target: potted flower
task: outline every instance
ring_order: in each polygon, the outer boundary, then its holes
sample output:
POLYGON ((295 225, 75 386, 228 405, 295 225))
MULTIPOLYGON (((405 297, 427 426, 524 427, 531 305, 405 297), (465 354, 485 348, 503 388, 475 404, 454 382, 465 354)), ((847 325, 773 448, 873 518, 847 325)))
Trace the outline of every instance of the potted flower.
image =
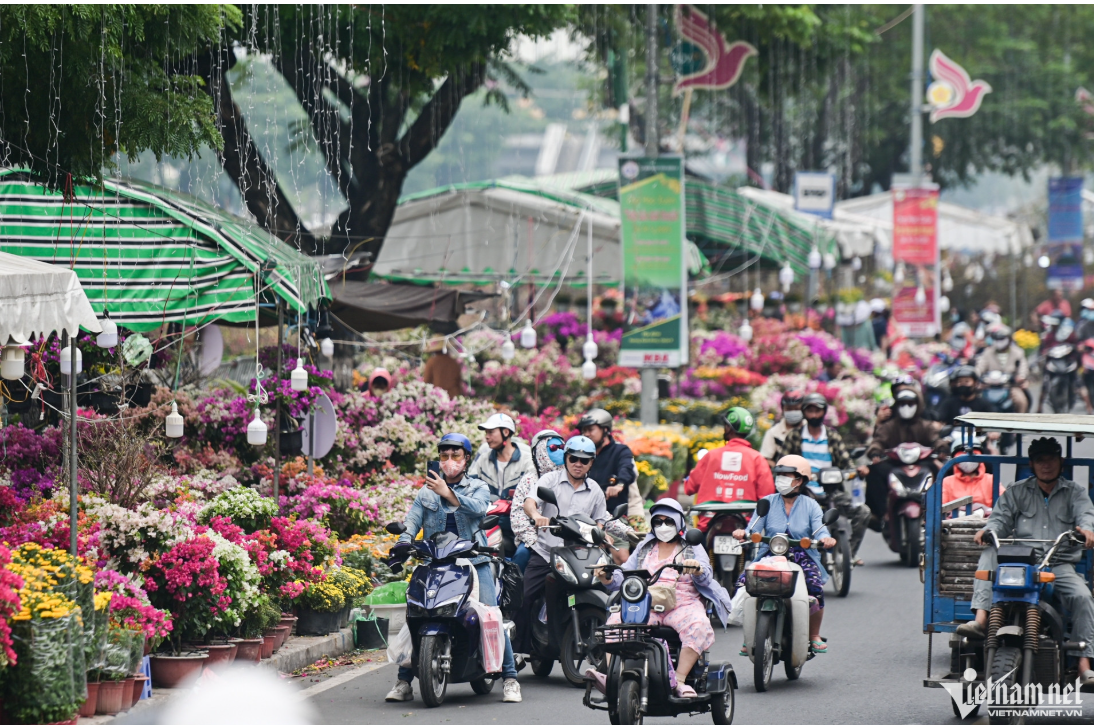
POLYGON ((298 600, 298 615, 297 630, 299 634, 325 635, 338 629, 340 613, 345 605, 345 597, 341 589, 330 580, 310 583, 298 600))
POLYGON ((261 496, 256 490, 242 486, 237 486, 219 494, 203 508, 198 518, 201 523, 209 522, 213 517, 228 517, 234 525, 241 527, 247 534, 270 527, 271 519, 278 514, 276 502, 272 499, 261 496))

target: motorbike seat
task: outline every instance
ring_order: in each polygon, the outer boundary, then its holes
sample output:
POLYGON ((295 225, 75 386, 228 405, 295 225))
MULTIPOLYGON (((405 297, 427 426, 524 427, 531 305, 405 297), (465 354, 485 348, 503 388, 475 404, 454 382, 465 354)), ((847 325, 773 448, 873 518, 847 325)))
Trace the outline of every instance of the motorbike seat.
POLYGON ((681 641, 677 632, 670 627, 660 625, 656 625, 650 628, 650 636, 664 640, 668 645, 671 650, 677 650, 681 645, 681 641))

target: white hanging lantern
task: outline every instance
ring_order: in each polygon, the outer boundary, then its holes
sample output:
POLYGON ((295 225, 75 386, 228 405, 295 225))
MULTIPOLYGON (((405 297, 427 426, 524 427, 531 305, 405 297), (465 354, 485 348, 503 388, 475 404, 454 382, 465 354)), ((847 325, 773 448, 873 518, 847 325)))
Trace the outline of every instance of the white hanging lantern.
POLYGON ((109 317, 108 312, 104 312, 104 318, 100 321, 100 325, 102 332, 97 336, 96 341, 97 346, 101 348, 111 348, 116 346, 118 342, 118 329, 116 324, 109 317))
POLYGON ((247 440, 249 444, 256 446, 262 446, 266 444, 267 438, 268 426, 260 419, 260 412, 256 407, 254 419, 248 424, 247 431, 247 440))
POLYGON ((592 335, 588 335, 582 349, 583 357, 587 360, 595 360, 598 354, 598 346, 593 339, 592 335))
POLYGON ((537 334, 532 324, 531 320, 526 320, 525 327, 521 330, 520 337, 521 346, 526 349, 536 348, 537 334))
MULTIPOLYGON (((61 350, 60 357, 60 370, 61 374, 66 376, 71 374, 71 346, 66 346, 61 350)), ((75 372, 77 375, 82 372, 82 353, 79 348, 76 348, 75 372)))
POLYGON ((779 272, 778 278, 784 293, 789 292, 790 287, 794 281, 794 273, 788 261, 786 262, 779 272))
POLYGON ((926 296, 924 288, 920 285, 916 290, 914 300, 917 305, 921 305, 925 304, 926 300, 926 296))
POLYGON ((764 304, 764 297, 759 287, 756 287, 750 299, 750 308, 753 310, 758 312, 763 310, 764 304))
POLYGON ((753 329, 746 318, 738 330, 739 337, 746 342, 752 341, 753 336, 753 329))
POLYGON ((834 254, 828 252, 823 255, 823 266, 826 271, 830 271, 834 269, 837 265, 837 260, 834 254))
POLYGON ((24 374, 25 351, 20 347, 12 345, 3 348, 2 357, 0 357, 0 376, 7 380, 18 380, 22 378, 24 374))
POLYGON ((507 338, 501 347, 501 356, 504 361, 509 362, 515 357, 515 346, 511 339, 507 337, 507 338))
POLYGON ((169 438, 178 438, 183 435, 184 423, 184 419, 178 412, 177 407, 177 403, 173 401, 171 413, 165 418, 166 430, 166 436, 169 438))
POLYGON ((302 358, 297 358, 296 367, 292 370, 290 375, 291 389, 298 392, 307 390, 308 386, 308 374, 304 367, 304 362, 302 358))
POLYGON ((857 272, 862 269, 862 261, 860 257, 856 256, 852 260, 851 264, 852 270, 857 272))
POLYGON ((945 313, 949 311, 950 307, 950 301, 948 296, 941 296, 939 299, 939 309, 941 313, 945 313))
POLYGON ((323 356, 329 358, 333 357, 334 351, 334 344, 332 338, 323 338, 320 342, 320 351, 323 356))
POLYGON ((1042 268, 1046 269, 1050 266, 1051 262, 1050 258, 1046 255, 1041 255, 1038 260, 1038 265, 1042 268))
POLYGON ((899 285, 903 284, 905 277, 904 268, 903 264, 898 264, 895 269, 893 275, 893 282, 895 285, 899 285))
POLYGON ((586 380, 592 380, 596 378, 597 374, 597 368, 593 360, 587 358, 582 366, 582 377, 586 380))
POLYGON ((942 277, 941 286, 942 291, 947 293, 953 290, 953 282, 952 278, 948 272, 945 272, 942 277))
POLYGON ((821 268, 823 262, 821 253, 815 245, 808 254, 808 266, 812 269, 816 270, 821 268))
POLYGON ((1034 265, 1034 259, 1031 253, 1027 251, 1023 257, 1023 263, 1025 267, 1030 268, 1034 265))

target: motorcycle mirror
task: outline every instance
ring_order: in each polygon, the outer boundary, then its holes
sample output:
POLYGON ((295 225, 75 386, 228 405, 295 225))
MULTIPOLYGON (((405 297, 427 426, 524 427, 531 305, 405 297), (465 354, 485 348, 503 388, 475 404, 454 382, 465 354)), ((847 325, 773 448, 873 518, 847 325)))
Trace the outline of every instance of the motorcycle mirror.
POLYGON ((835 523, 838 519, 840 514, 837 509, 830 509, 825 512, 822 518, 823 523, 827 526, 835 523))
POLYGON ((606 539, 603 531, 599 527, 593 528, 590 532, 591 539, 595 545, 602 545, 606 539))
POLYGON ((618 519, 623 518, 627 516, 628 508, 628 504, 623 503, 614 508, 613 514, 613 518, 618 519))
POLYGON ((540 500, 546 503, 557 506, 557 499, 551 489, 540 485, 537 489, 537 495, 540 500))
POLYGON ((686 543, 692 546, 700 545, 704 541, 705 537, 702 531, 695 528, 687 530, 684 538, 686 543))
POLYGON ((500 519, 498 515, 489 515, 484 518, 481 522, 479 526, 480 530, 488 530, 497 526, 500 519))
POLYGON ((762 518, 767 516, 770 510, 770 501, 766 499, 762 499, 757 503, 756 510, 757 515, 762 518))
POLYGON ((861 446, 851 449, 850 455, 852 459, 857 459, 862 457, 865 453, 867 447, 861 446))
POLYGON ((391 522, 385 526, 385 530, 389 533, 393 535, 400 535, 406 532, 406 526, 401 522, 391 522))

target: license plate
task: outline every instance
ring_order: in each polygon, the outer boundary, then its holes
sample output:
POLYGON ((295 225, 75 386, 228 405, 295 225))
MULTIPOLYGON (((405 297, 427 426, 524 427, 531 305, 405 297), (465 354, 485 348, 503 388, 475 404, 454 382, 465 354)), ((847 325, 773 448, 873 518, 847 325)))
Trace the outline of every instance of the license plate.
POLYGON ((572 608, 576 605, 576 599, 575 595, 569 595, 568 598, 568 606, 572 608))
POLYGON ((740 554, 742 551, 742 543, 731 536, 716 536, 714 539, 714 553, 727 555, 740 554))

